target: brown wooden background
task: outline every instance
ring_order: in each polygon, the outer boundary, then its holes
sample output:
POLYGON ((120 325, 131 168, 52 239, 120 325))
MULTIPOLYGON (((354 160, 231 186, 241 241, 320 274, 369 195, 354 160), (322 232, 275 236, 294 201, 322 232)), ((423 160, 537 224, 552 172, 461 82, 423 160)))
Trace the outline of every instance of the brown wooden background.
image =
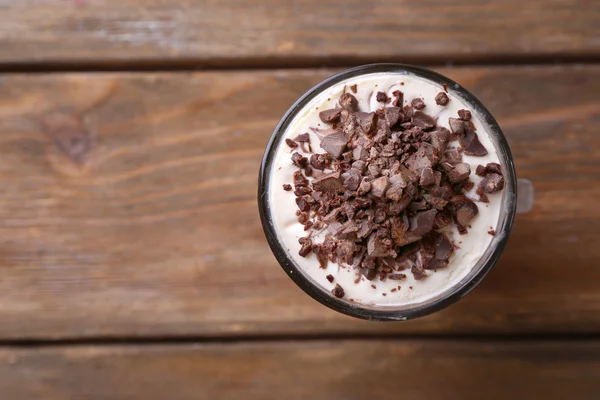
POLYGON ((597 0, 493 1, 237 0, 0 0, 0 399, 384 399, 416 399, 599 398, 600 389, 600 4, 597 0), (536 205, 529 214, 519 215, 505 255, 483 283, 461 302, 432 316, 403 323, 369 323, 338 315, 311 300, 287 278, 270 253, 259 223, 255 195, 259 160, 273 128, 286 109, 313 84, 346 67, 380 61, 418 63, 452 77, 480 97, 500 122, 512 147, 519 176, 535 182, 536 205))

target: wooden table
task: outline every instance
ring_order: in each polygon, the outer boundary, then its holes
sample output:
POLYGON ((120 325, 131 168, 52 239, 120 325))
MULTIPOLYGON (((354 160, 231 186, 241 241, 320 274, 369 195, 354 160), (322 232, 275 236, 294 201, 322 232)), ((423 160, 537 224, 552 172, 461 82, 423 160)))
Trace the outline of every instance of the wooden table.
POLYGON ((0 400, 110 399, 509 399, 513 398, 598 399, 600 395, 600 5, 598 0, 492 1, 275 0, 0 0, 0 400), (495 269, 465 300, 433 316, 402 323, 372 323, 344 317, 316 303, 285 277, 268 248, 259 223, 255 194, 258 166, 268 138, 281 115, 310 86, 345 67, 381 61, 427 65, 456 80, 480 97, 500 122, 512 146, 519 176, 534 181, 537 195, 532 213, 518 216, 508 247, 495 269))

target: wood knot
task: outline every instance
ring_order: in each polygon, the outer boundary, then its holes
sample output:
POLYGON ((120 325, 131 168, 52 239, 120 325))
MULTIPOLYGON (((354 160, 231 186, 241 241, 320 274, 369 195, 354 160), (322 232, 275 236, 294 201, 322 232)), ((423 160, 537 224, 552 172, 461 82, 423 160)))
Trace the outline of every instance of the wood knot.
POLYGON ((79 115, 71 112, 55 111, 43 116, 42 121, 45 132, 58 148, 73 162, 80 165, 84 164, 88 158, 94 144, 93 138, 90 132, 79 115))

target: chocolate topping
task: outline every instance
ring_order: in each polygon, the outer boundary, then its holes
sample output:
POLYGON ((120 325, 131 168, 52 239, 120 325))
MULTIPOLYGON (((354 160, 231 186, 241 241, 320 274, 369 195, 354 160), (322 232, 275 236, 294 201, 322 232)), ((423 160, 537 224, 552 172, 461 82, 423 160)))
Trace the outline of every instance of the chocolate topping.
POLYGON ((333 295, 338 298, 343 298, 345 294, 344 289, 338 284, 337 283, 335 287, 332 291, 333 295))
MULTIPOLYGON (((467 233, 471 221, 478 213, 478 206, 463 194, 473 188, 470 165, 462 162, 462 152, 469 155, 482 155, 487 153, 477 138, 469 110, 460 110, 457 118, 449 118, 450 130, 437 126, 436 118, 424 113, 425 102, 418 97, 403 107, 403 93, 395 90, 391 102, 385 92, 376 93, 377 100, 388 104, 375 112, 360 112, 357 98, 346 92, 339 99, 340 108, 322 111, 319 116, 324 123, 331 124, 331 128, 324 130, 311 128, 319 138, 321 147, 326 153, 308 155, 306 149, 302 148, 305 155, 294 152, 291 160, 299 170, 294 173, 294 193, 298 207, 298 220, 309 234, 301 240, 300 255, 304 257, 314 254, 321 268, 326 268, 329 262, 342 263, 357 269, 368 280, 405 279, 406 275, 397 271, 410 271, 416 279, 424 279, 435 270, 447 267, 454 247, 446 235, 436 231, 455 223, 461 234, 467 233), (322 232, 322 242, 314 245, 310 239, 313 232, 322 232), (459 141, 461 149, 455 150, 454 139, 459 141)), ((477 168, 476 173, 484 177, 477 189, 481 201, 487 200, 487 195, 501 190, 505 184, 499 164, 492 163, 477 168)), ((293 148, 309 140, 308 134, 286 144, 293 148)), ((337 284, 333 292, 336 297, 344 297, 344 289, 337 284)), ((435 97, 446 104, 449 99, 444 92, 435 97)), ((327 279, 333 283, 333 276, 328 274, 327 279)), ((291 191, 291 184, 283 187, 291 191)))
POLYGON ((356 94, 357 92, 357 84, 354 84, 350 86, 350 90, 354 93, 356 94))

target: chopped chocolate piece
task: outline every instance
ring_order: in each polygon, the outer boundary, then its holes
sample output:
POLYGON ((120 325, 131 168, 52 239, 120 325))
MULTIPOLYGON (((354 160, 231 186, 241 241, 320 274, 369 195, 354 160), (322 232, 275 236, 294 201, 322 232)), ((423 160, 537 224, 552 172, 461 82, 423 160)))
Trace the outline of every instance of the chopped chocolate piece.
POLYGON ((454 183, 462 181, 468 178, 471 172, 470 165, 466 163, 460 163, 450 167, 452 168, 447 172, 450 182, 454 183))
POLYGON ((413 106, 405 105, 403 108, 403 118, 402 122, 411 122, 415 125, 414 121, 411 121, 414 115, 414 109, 411 107, 413 106))
POLYGON ((458 111, 458 115, 461 120, 466 121, 470 121, 472 116, 470 111, 465 109, 461 109, 459 110, 458 111))
POLYGON ((335 109, 331 109, 319 112, 319 117, 323 123, 333 123, 339 120, 341 115, 342 109, 337 108, 335 109))
POLYGON ((503 175, 502 170, 500 164, 496 163, 488 163, 485 167, 485 173, 495 173, 501 175, 503 175))
POLYGON ((301 211, 305 212, 310 210, 310 205, 305 201, 304 201, 303 197, 297 197, 295 201, 300 211, 301 211))
POLYGON ((471 220, 478 214, 478 208, 476 204, 471 200, 462 195, 457 198, 452 200, 455 215, 456 223, 462 227, 466 227, 471 220))
POLYGON ((504 179, 502 175, 495 173, 490 173, 480 182, 479 186, 483 191, 484 193, 491 194, 503 189, 504 185, 504 179))
POLYGON ((329 223, 328 230, 332 235, 336 236, 341 233, 344 229, 344 227, 340 222, 336 221, 333 221, 329 223))
POLYGON ((370 257, 389 257, 387 256, 396 257, 397 255, 393 248, 393 243, 391 239, 384 237, 378 237, 378 232, 372 233, 369 237, 367 245, 367 252, 370 257))
POLYGON ((354 84, 349 87, 352 92, 356 94, 357 92, 357 84, 354 84))
POLYGON ((291 139, 287 138, 286 137, 285 141, 288 146, 293 149, 294 148, 298 147, 298 144, 291 139))
POLYGON ((364 267, 360 269, 361 273, 367 280, 371 281, 376 278, 377 273, 377 269, 365 268, 364 267))
POLYGON ((371 181, 367 178, 363 178, 361 182, 357 191, 358 194, 360 195, 364 195, 368 193, 371 189, 372 185, 371 186, 371 181))
POLYGON ((423 168, 421 171, 420 182, 419 182, 421 186, 428 186, 432 185, 436 182, 434 174, 434 172, 431 168, 427 167, 428 168, 423 168))
POLYGON ((331 284, 334 280, 334 279, 333 275, 329 274, 326 277, 326 278, 331 284))
POLYGON ((423 268, 430 270, 435 270, 447 267, 449 263, 447 260, 434 259, 430 261, 428 265, 423 268))
POLYGON ((358 145, 353 151, 353 158, 356 160, 367 161, 369 157, 369 153, 362 145, 358 145))
POLYGON ((377 91, 376 98, 377 102, 386 102, 388 98, 386 93, 379 91, 378 93, 377 91))
POLYGON ((437 150, 437 154, 442 155, 445 151, 450 138, 450 131, 444 127, 440 127, 434 131, 430 132, 431 143, 436 150, 437 150))
POLYGON ((484 166, 480 165, 479 164, 476 168, 475 174, 479 176, 485 176, 485 170, 486 170, 484 166))
POLYGON ((297 142, 303 143, 310 142, 310 135, 307 133, 301 133, 303 134, 299 134, 294 140, 297 142))
POLYGON ((414 201, 408 205, 408 209, 411 210, 415 211, 422 210, 426 210, 429 208, 426 201, 414 201))
POLYGON ((309 160, 309 163, 311 167, 317 170, 323 170, 328 167, 330 163, 330 159, 328 154, 312 154, 309 160))
POLYGON ((357 232, 357 237, 360 238, 364 238, 370 235, 375 225, 374 223, 367 220, 362 220, 360 228, 357 232))
POLYGON ((371 195, 374 197, 378 197, 380 198, 384 196, 386 191, 387 190, 389 186, 389 182, 387 177, 383 176, 376 179, 371 182, 371 195))
POLYGON ((322 192, 337 193, 341 193, 346 190, 340 178, 340 171, 335 171, 330 173, 329 173, 322 176, 313 180, 312 185, 314 189, 322 192))
POLYGON ((410 170, 415 171, 419 178, 423 168, 432 168, 437 161, 435 156, 435 152, 433 146, 428 143, 421 143, 417 152, 413 153, 406 161, 406 165, 410 170))
POLYGON ((464 150, 465 154, 473 156, 483 156, 487 154, 487 151, 479 140, 477 135, 473 129, 469 126, 467 122, 453 118, 449 118, 451 128, 453 132, 457 134, 460 145, 464 150))
POLYGON ((337 283, 335 287, 332 291, 333 295, 338 298, 343 298, 345 294, 344 289, 338 284, 337 283))
POLYGON ((388 279, 393 280, 402 280, 406 279, 407 276, 404 274, 392 274, 388 276, 388 279))
POLYGON ((335 251, 337 255, 341 261, 347 264, 351 264, 353 260, 353 255, 357 249, 357 245, 351 241, 347 240, 343 240, 338 243, 335 251))
POLYGON ((369 135, 373 130, 376 125, 375 122, 375 113, 371 112, 372 113, 360 112, 354 113, 361 128, 366 135, 369 135))
POLYGON ((289 184, 283 184, 283 189, 286 191, 290 191, 292 190, 292 186, 289 184))
POLYGON ((435 258, 441 260, 448 260, 453 251, 453 246, 448 238, 445 234, 436 232, 434 243, 435 247, 435 258))
POLYGON ((366 169, 366 162, 361 160, 358 160, 353 162, 352 164, 352 168, 355 169, 361 173, 363 173, 366 169))
POLYGON ((394 100, 392 102, 392 106, 402 107, 404 101, 404 97, 403 92, 399 91, 400 90, 396 90, 391 94, 394 96, 394 100))
POLYGON ((426 105, 425 104, 421 98, 414 98, 411 103, 412 107, 418 110, 420 110, 426 107, 426 105))
POLYGON ((387 188, 386 194, 386 198, 387 198, 395 202, 397 202, 402 198, 403 192, 403 186, 399 184, 395 184, 390 186, 388 190, 387 188))
POLYGON ((402 109, 398 107, 386 107, 384 110, 385 121, 386 121, 390 128, 394 126, 398 122, 402 115, 402 109))
POLYGON ((360 183, 362 178, 359 171, 355 169, 351 169, 341 175, 342 183, 348 190, 354 191, 358 189, 360 183))
POLYGON ((448 104, 449 100, 450 100, 448 96, 445 92, 439 92, 435 97, 435 101, 437 105, 444 105, 448 104))
POLYGON ((321 140, 320 147, 326 151, 333 157, 337 159, 341 157, 346 147, 347 139, 344 134, 339 132, 335 132, 330 134, 326 136, 321 140))
POLYGON ((460 135, 465 133, 465 131, 469 126, 467 122, 460 119, 458 119, 450 117, 449 119, 449 123, 451 131, 455 134, 460 135))
POLYGON ((427 233, 433 229, 434 220, 438 212, 434 209, 418 212, 415 216, 410 219, 410 230, 413 235, 423 235, 427 233))
POLYGON ((392 228, 392 236, 398 246, 404 246, 422 239, 422 236, 413 233, 409 231, 398 228, 392 228))
POLYGON ((433 128, 436 126, 436 119, 433 117, 421 111, 416 111, 413 116, 412 119, 412 123, 416 126, 421 128, 425 130, 433 128))
POLYGON ((301 248, 299 252, 300 257, 305 257, 311 252, 312 248, 312 242, 310 238, 302 238, 298 241, 302 240, 301 244, 301 248))
POLYGON ((463 161, 462 156, 457 150, 449 150, 445 152, 444 156, 444 160, 449 163, 452 164, 457 164, 463 161))
POLYGON ((434 220, 434 229, 441 229, 451 224, 452 222, 452 217, 448 211, 444 210, 443 212, 439 212, 436 216, 434 220))
POLYGON ((293 163, 300 168, 304 168, 307 166, 308 160, 308 159, 297 152, 294 152, 291 158, 293 163))
POLYGON ((359 111, 358 110, 358 100, 353 95, 348 93, 345 93, 340 96, 339 103, 341 107, 351 112, 359 111))

